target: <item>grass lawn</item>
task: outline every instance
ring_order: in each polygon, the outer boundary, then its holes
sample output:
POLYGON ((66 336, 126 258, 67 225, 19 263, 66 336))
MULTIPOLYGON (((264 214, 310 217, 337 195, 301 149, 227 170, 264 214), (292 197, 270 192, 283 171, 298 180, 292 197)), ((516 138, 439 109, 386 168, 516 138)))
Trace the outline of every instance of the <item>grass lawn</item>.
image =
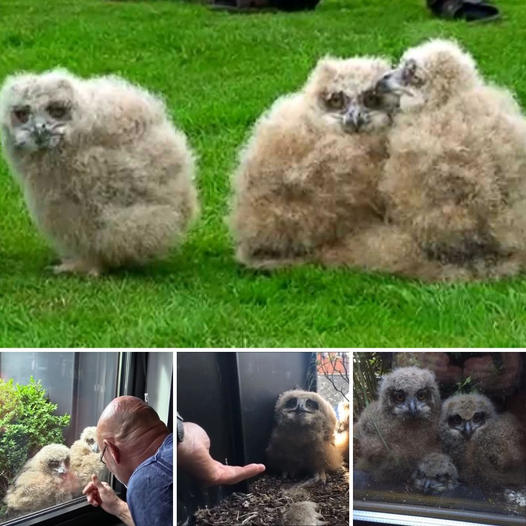
POLYGON ((335 346, 343 347, 378 346, 526 346, 526 277, 487 284, 426 285, 388 276, 310 266, 266 274, 249 271, 236 264, 224 219, 228 207, 229 175, 235 164, 236 152, 256 118, 280 95, 298 89, 319 57, 327 53, 344 56, 380 53, 397 59, 404 49, 432 36, 456 37, 473 53, 486 77, 514 89, 526 108, 526 3, 522 0, 499 0, 503 18, 499 23, 472 25, 433 19, 420 0, 323 0, 315 12, 243 15, 212 11, 200 4, 171 1, 114 2, 97 0, 11 0, 2 3, 0 26, 0 80, 16 70, 42 70, 60 65, 84 76, 114 72, 165 96, 175 122, 186 132, 200 159, 198 180, 203 212, 184 245, 166 260, 137 271, 121 271, 97 280, 67 276, 55 277, 45 270, 55 256, 32 225, 21 196, 3 161, 0 165, 0 346, 179 347, 222 346, 258 347, 335 346))

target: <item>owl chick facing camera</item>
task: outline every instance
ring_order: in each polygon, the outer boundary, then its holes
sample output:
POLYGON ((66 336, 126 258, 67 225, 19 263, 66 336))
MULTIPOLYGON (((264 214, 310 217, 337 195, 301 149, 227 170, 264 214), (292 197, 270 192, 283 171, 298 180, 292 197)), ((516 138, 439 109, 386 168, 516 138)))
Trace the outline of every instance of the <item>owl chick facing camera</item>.
POLYGON ((181 240, 198 208, 194 182, 195 160, 184 135, 172 125, 162 100, 148 92, 116 76, 82 79, 61 68, 40 74, 26 73, 11 75, 5 81, 0 91, 0 122, 3 150, 12 172, 21 187, 33 221, 59 254, 61 262, 53 268, 56 273, 70 272, 97 276, 111 268, 145 263, 164 254, 181 240))

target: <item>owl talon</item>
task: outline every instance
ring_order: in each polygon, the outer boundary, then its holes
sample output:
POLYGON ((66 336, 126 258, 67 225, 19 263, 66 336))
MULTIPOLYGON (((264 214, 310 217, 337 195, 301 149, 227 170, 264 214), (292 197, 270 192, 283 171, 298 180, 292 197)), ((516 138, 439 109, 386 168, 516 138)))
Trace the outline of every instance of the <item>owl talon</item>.
POLYGON ((79 274, 83 274, 92 277, 99 277, 102 273, 102 269, 98 266, 92 263, 81 260, 75 260, 71 261, 65 261, 57 265, 52 265, 49 269, 56 275, 68 273, 79 274))

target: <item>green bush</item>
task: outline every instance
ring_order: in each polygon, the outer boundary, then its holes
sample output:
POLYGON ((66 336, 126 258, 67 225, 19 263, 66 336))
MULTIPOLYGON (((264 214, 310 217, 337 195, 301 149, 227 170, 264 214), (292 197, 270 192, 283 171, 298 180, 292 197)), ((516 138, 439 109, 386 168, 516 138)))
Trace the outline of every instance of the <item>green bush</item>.
POLYGON ((6 382, 0 378, 0 503, 3 498, 9 484, 26 461, 40 450, 44 446, 51 443, 64 443, 62 430, 70 424, 70 415, 59 416, 55 414, 57 406, 48 400, 45 390, 40 381, 36 382, 32 376, 27 385, 13 384, 12 379, 6 382))

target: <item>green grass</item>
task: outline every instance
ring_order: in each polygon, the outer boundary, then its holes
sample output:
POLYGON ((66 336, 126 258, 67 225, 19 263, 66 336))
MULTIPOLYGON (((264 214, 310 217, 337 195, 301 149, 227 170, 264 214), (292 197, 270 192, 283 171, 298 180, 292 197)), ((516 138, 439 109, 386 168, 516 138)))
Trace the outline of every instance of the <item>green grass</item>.
POLYGON ((174 2, 112 2, 99 0, 11 0, 2 4, 0 27, 0 79, 17 70, 42 70, 61 65, 83 76, 114 72, 165 96, 175 122, 186 132, 200 159, 199 184, 203 213, 184 245, 167 260, 136 271, 120 271, 99 280, 52 276, 44 269, 55 257, 30 222, 20 192, 9 175, 5 163, 0 164, 0 346, 176 346, 285 346, 526 346, 526 278, 519 278, 488 284, 424 285, 413 281, 355 271, 327 270, 312 266, 264 274, 247 271, 235 263, 224 217, 227 211, 230 172, 235 164, 236 152, 256 118, 278 95, 298 89, 319 57, 328 53, 339 55, 383 54, 397 59, 404 49, 430 36, 456 37, 473 53, 486 77, 515 90, 524 108, 526 101, 526 3, 522 0, 499 0, 504 19, 498 23, 468 26, 461 22, 447 22, 432 18, 420 0, 324 0, 315 12, 241 15, 210 11, 204 4, 174 2))

